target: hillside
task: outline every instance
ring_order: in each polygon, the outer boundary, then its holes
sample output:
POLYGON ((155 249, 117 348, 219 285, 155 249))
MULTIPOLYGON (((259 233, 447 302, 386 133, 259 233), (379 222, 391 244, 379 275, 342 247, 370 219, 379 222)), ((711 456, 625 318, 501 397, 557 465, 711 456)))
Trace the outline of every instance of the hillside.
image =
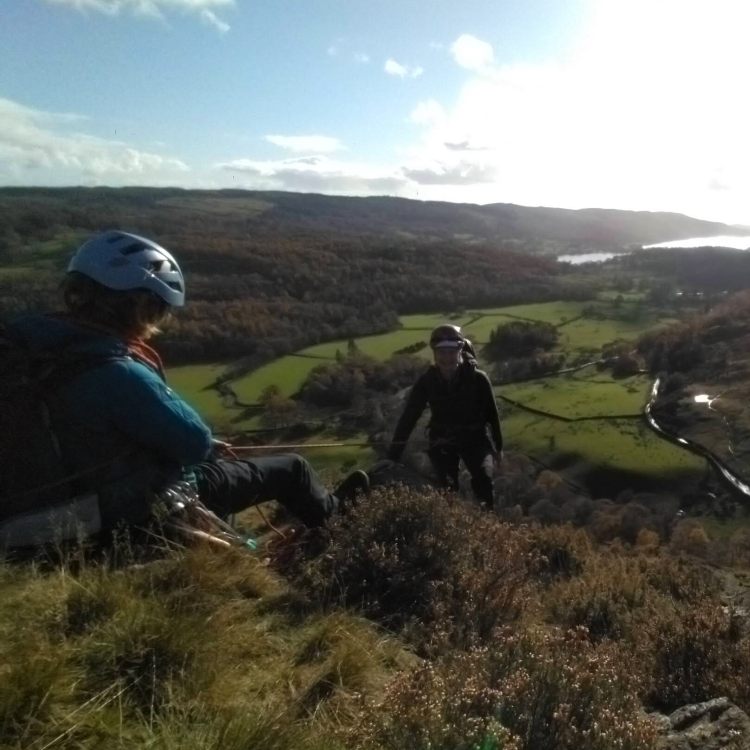
POLYGON ((750 294, 746 291, 731 296, 707 313, 692 318, 673 328, 659 334, 645 337, 639 345, 646 356, 652 373, 661 375, 663 384, 654 414, 660 423, 672 431, 712 452, 726 465, 746 481, 750 474, 750 324, 750 294))
POLYGON ((165 220, 181 215, 189 220, 198 217, 203 221, 220 218, 224 225, 240 222, 245 229, 280 231, 307 229, 362 235, 399 235, 452 239, 538 243, 523 248, 538 251, 544 242, 551 242, 557 247, 604 247, 650 243, 706 235, 744 232, 742 228, 697 219, 674 213, 612 210, 595 208, 576 210, 503 204, 477 205, 383 197, 346 197, 296 193, 228 190, 219 191, 137 188, 112 189, 108 188, 1 188, 0 194, 0 238, 11 229, 21 235, 29 226, 43 222, 39 214, 46 214, 57 224, 94 228, 105 226, 114 215, 127 215, 138 224, 158 211, 165 220))
MULTIPOLYGON (((687 747, 743 749, 750 734, 747 670, 750 663, 750 637, 716 592, 717 582, 707 566, 680 553, 700 547, 687 535, 661 545, 658 533, 644 531, 634 546, 596 545, 581 529, 514 527, 468 503, 436 493, 396 488, 380 489, 321 534, 300 544, 265 548, 262 555, 201 547, 183 551, 165 543, 155 560, 134 556, 139 548, 122 543, 101 565, 76 550, 62 566, 0 564, 0 648, 4 675, 0 690, 0 745, 9 750, 108 748, 170 750, 511 750, 677 750, 687 747), (728 696, 708 707, 683 705, 728 696)), ((732 549, 746 564, 747 542, 732 549)))
POLYGON ((577 210, 504 204, 477 205, 440 202, 425 202, 396 198, 350 198, 282 193, 264 193, 263 199, 273 203, 270 215, 292 223, 300 223, 306 226, 340 226, 352 231, 396 231, 427 235, 449 234, 487 240, 550 241, 575 245, 607 246, 658 242, 667 237, 674 239, 716 234, 729 228, 723 224, 705 221, 674 213, 639 212, 593 208, 577 210))

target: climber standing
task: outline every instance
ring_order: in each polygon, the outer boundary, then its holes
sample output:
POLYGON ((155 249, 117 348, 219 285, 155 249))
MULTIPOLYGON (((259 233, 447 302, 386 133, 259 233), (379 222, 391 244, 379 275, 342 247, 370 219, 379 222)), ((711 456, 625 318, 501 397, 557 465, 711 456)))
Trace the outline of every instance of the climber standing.
POLYGON ((471 343, 462 335, 460 327, 449 324, 441 324, 432 331, 430 341, 434 362, 418 379, 413 386, 395 430, 387 455, 389 459, 398 461, 413 429, 426 407, 430 408, 430 420, 428 426, 428 455, 442 485, 457 491, 459 464, 461 460, 471 475, 471 483, 474 494, 484 507, 493 508, 493 479, 496 460, 502 457, 502 436, 498 411, 490 381, 486 373, 478 368, 471 343))

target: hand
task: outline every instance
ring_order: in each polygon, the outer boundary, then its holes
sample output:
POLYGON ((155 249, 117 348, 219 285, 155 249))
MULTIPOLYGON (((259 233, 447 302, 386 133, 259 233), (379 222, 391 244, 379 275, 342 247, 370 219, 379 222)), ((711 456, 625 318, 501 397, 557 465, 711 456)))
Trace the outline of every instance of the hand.
POLYGON ((212 438, 212 454, 218 456, 233 456, 232 445, 228 442, 223 441, 216 438, 212 438))

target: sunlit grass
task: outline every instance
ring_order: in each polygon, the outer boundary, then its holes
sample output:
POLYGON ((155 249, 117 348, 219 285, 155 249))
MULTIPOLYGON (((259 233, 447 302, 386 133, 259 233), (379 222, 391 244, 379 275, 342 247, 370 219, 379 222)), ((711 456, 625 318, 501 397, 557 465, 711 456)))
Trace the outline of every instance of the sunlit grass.
POLYGON ((662 439, 650 430, 642 420, 563 422, 528 413, 506 405, 502 407, 504 435, 507 447, 538 458, 553 467, 563 468, 577 461, 599 471, 610 470, 630 473, 667 482, 670 477, 679 477, 685 480, 692 475, 696 481, 704 475, 706 465, 704 460, 662 439))
POLYGON ((64 568, 46 573, 30 567, 12 570, 1 565, 0 648, 3 679, 0 688, 0 744, 4 748, 81 747, 142 747, 241 750, 248 748, 318 750, 338 748, 331 730, 351 720, 359 706, 356 695, 378 689, 398 667, 412 660, 401 645, 353 614, 312 609, 254 555, 197 548, 150 563, 114 571, 94 565, 73 572, 64 568))
POLYGON ((559 337, 558 348, 571 353, 577 350, 597 351, 604 345, 617 340, 634 341, 647 329, 664 323, 663 319, 644 312, 644 316, 634 321, 608 318, 601 320, 584 318, 571 322, 559 328, 559 337))
POLYGON ((222 398, 217 390, 211 386, 223 372, 226 366, 224 363, 192 365, 169 368, 167 374, 169 385, 188 403, 195 408, 212 427, 219 429, 229 425, 238 412, 230 407, 222 398))
POLYGON ((473 317, 470 313, 447 313, 445 314, 409 315, 399 316, 400 323, 405 328, 422 329, 429 332, 435 327, 446 322, 456 325, 462 326, 473 317))
POLYGON ((311 370, 318 366, 326 363, 324 359, 313 358, 296 355, 287 355, 271 362, 231 382, 231 386, 241 402, 250 404, 258 402, 264 390, 270 386, 278 387, 282 395, 289 397, 296 393, 301 387, 311 370))
POLYGON ((613 379, 606 373, 598 373, 594 370, 587 379, 570 376, 558 376, 516 385, 510 384, 496 388, 496 392, 530 407, 568 418, 640 414, 646 401, 652 383, 647 375, 639 375, 620 380, 613 379))
MULTIPOLYGON (((404 330, 400 329, 393 332, 358 338, 354 340, 358 350, 367 355, 382 361, 387 359, 400 349, 418 342, 427 342, 429 338, 429 330, 404 330)), ((297 354, 334 360, 338 352, 345 356, 348 350, 348 340, 344 339, 317 345, 302 350, 297 354)))

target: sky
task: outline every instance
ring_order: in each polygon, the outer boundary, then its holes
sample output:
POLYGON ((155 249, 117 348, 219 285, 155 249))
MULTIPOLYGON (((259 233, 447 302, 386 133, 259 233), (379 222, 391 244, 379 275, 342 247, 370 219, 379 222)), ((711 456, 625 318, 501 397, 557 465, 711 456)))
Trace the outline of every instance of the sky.
POLYGON ((0 0, 0 186, 133 185, 286 190, 347 195, 391 195, 417 199, 575 208, 593 207, 677 212, 704 219, 750 225, 750 151, 747 35, 750 9, 746 0, 311 0, 0 0))

